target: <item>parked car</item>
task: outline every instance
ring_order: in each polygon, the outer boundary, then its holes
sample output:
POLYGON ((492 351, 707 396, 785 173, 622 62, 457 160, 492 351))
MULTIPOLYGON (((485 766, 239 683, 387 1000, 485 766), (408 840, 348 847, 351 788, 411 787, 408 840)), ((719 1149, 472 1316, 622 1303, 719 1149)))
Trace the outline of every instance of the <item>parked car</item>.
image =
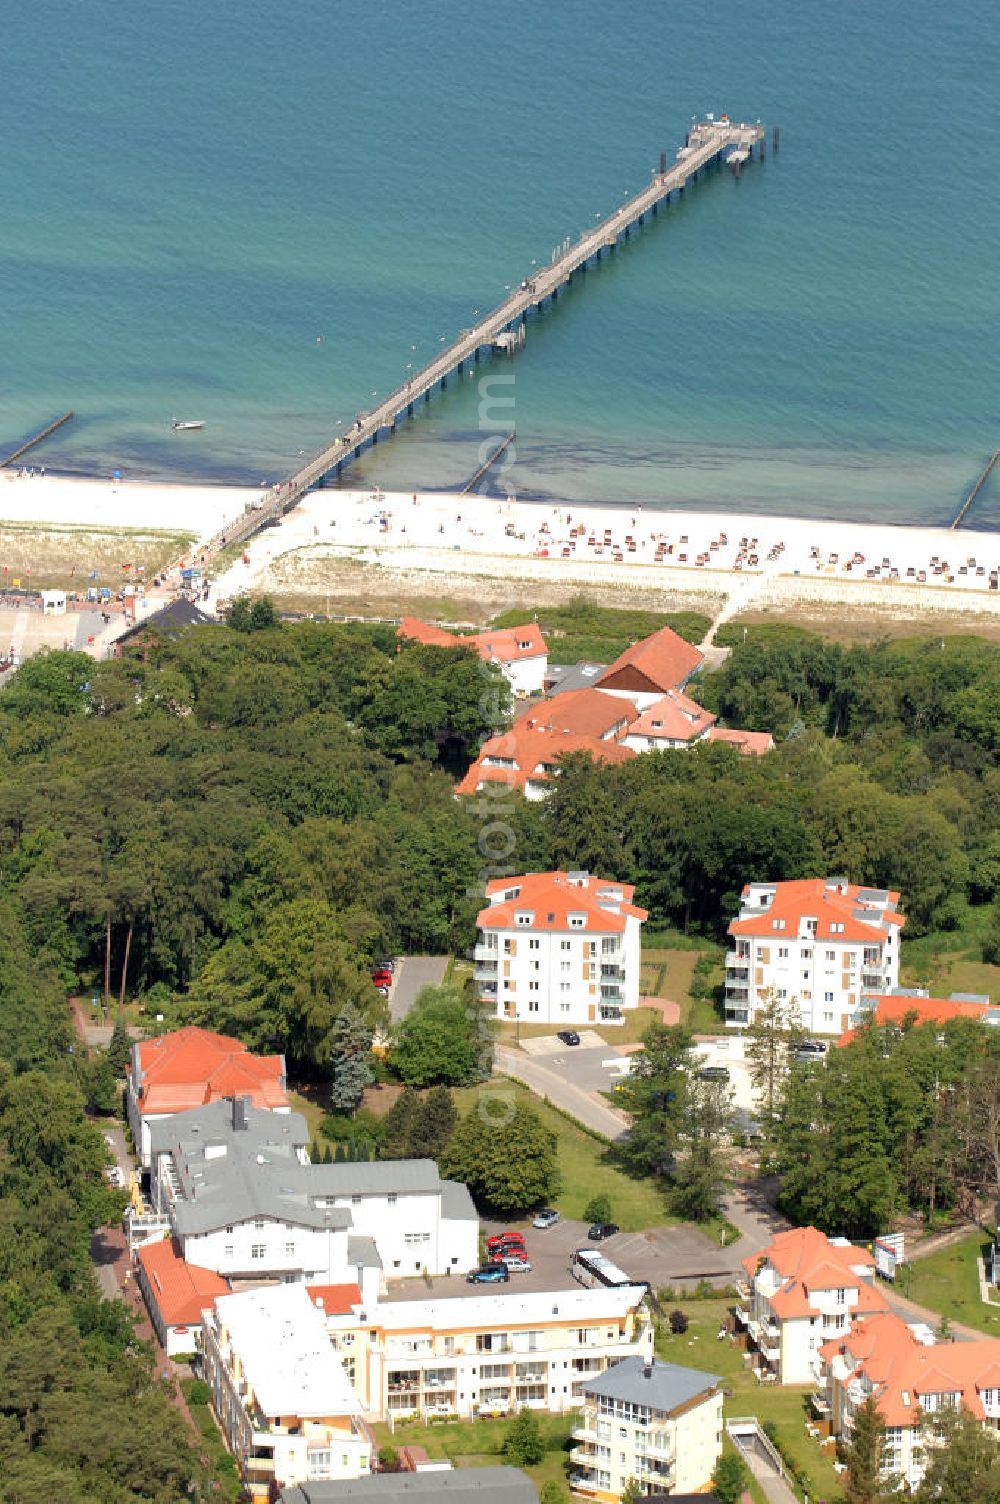
POLYGON ((618 1233, 620 1231, 618 1224, 610 1223, 596 1223, 591 1226, 588 1231, 588 1237, 590 1241, 601 1241, 618 1233))
POLYGON ((561 1042, 568 1046, 578 1046, 580 1043, 580 1036, 576 1031, 570 1030, 558 1031, 557 1037, 561 1042))
POLYGON ((394 974, 396 963, 394 958, 385 958, 376 962, 373 969, 376 970, 386 970, 394 974))
POLYGON ((524 1249, 525 1243, 523 1235, 515 1231, 510 1231, 488 1237, 486 1241, 487 1249, 491 1251, 502 1246, 508 1246, 515 1245, 524 1249))
POLYGON ((388 999, 390 995, 390 989, 388 985, 378 985, 375 989, 383 998, 388 999))
POLYGON ((372 983, 377 987, 390 987, 393 980, 393 973, 386 968, 381 968, 372 971, 371 976, 372 983))
POLYGON ((532 1268, 530 1261, 526 1257, 513 1253, 509 1253, 504 1260, 504 1265, 507 1271, 511 1273, 516 1272, 530 1272, 532 1268))
POLYGON ((727 1082, 731 1079, 728 1067, 721 1065, 710 1065, 699 1068, 696 1074, 699 1081, 722 1081, 727 1082))
POLYGON ((827 1042, 814 1039, 805 1039, 801 1043, 797 1048, 799 1053, 803 1053, 819 1055, 826 1053, 828 1048, 827 1042))
POLYGON ((546 1229, 551 1227, 561 1220, 561 1215, 558 1210, 551 1208, 545 1208, 534 1217, 532 1226, 537 1229, 546 1229))
POLYGON ((498 1283, 509 1282, 510 1276, 506 1264, 502 1263, 496 1263, 477 1268, 469 1272, 466 1277, 468 1283, 498 1283))

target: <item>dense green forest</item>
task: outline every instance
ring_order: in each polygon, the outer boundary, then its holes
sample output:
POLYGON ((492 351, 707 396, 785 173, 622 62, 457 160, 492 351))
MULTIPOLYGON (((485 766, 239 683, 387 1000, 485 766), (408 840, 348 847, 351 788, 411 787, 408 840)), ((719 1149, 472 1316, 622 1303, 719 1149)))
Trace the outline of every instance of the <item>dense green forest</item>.
MULTIPOLYGON (((24 665, 0 699, 0 1447, 7 1498, 121 1503, 199 1495, 203 1474, 120 1305, 99 1303, 88 1257, 88 1234, 120 1209, 101 1177, 105 1148, 84 1107, 96 1098, 94 1066, 74 1052, 65 998, 77 986, 145 1000, 172 1021, 202 1021, 287 1053, 294 1069, 326 1072, 346 1002, 367 1027, 382 1022, 383 1001, 368 982, 369 962, 384 953, 462 949, 471 943, 481 881, 497 868, 480 846, 484 828, 502 826, 511 871, 565 863, 633 882, 653 918, 721 936, 744 880, 832 872, 901 888, 911 935, 970 926, 988 936, 1000 885, 1000 650, 972 639, 834 649, 807 634, 765 629, 735 633, 733 658, 697 692, 734 722, 774 728, 780 746, 766 759, 744 759, 720 744, 597 770, 584 758, 570 758, 549 802, 455 800, 452 781, 510 710, 500 675, 460 649, 397 648, 391 629, 275 623, 265 611, 245 614, 241 629, 205 627, 100 664, 73 652, 38 656, 24 665)), ((839 1081, 891 1127, 892 1198, 944 1203, 962 1194, 962 1153, 952 1153, 945 1176, 930 1186, 927 1160, 945 1123, 909 1122, 886 1065, 839 1081)), ((788 1104, 784 1154, 790 1200, 811 1215, 810 1186, 794 1186, 795 1127, 825 1110, 804 1083, 788 1104)), ((614 647, 621 625, 594 613, 562 623, 564 643, 614 647)), ((902 1067, 903 1079, 923 1080, 924 1055, 902 1067)), ((887 1203, 878 1198, 856 1223, 877 1219, 887 1203)))

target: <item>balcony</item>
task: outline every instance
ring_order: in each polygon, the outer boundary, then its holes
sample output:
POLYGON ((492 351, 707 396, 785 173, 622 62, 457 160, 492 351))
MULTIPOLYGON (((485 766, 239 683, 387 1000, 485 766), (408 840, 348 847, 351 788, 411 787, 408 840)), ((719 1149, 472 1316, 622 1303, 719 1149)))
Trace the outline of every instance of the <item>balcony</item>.
POLYGON ((476 964, 482 962, 491 961, 495 963, 498 953, 498 947, 495 943, 491 944, 480 942, 475 945, 473 952, 473 959, 476 964))
POLYGON ((725 969, 728 983, 730 979, 748 981, 751 961, 749 955, 742 956, 735 952, 728 952, 725 958, 725 969))
POLYGON ((428 1391, 443 1389, 454 1389, 456 1381, 456 1370, 452 1368, 443 1370, 429 1370, 424 1374, 423 1385, 424 1389, 428 1391))
POLYGON ((616 964, 609 964, 602 961, 600 971, 602 981, 607 981, 611 982, 616 981, 620 982, 625 980, 625 968, 616 964))
POLYGON ((547 1377, 546 1368, 531 1368, 525 1365, 517 1364, 515 1377, 518 1383, 544 1383, 547 1377))
POLYGON ((483 976, 495 976, 497 972, 498 962, 495 952, 492 956, 482 957, 477 957, 474 967, 474 973, 477 979, 483 976))

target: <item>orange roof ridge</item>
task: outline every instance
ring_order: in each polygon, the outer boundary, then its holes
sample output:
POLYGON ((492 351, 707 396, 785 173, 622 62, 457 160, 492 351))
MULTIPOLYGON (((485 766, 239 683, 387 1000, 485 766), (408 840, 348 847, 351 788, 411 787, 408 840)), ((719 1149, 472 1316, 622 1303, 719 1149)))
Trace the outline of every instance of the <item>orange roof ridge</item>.
POLYGON ((605 671, 597 681, 598 686, 609 685, 630 670, 643 676, 650 685, 663 691, 680 688, 703 661, 703 654, 667 626, 629 646, 605 671))
POLYGON ((568 928, 570 913, 583 913, 590 922, 586 928, 591 932, 621 933, 629 916, 645 921, 648 912, 633 903, 634 886, 588 874, 588 887, 583 887, 570 881, 566 871, 553 871, 493 880, 485 887, 489 898, 517 889, 517 896, 487 905, 477 916, 477 927, 487 929, 527 928, 560 930, 568 928), (599 898, 609 887, 621 894, 614 909, 603 906, 599 898), (534 916, 531 926, 516 926, 516 914, 531 911, 534 916))

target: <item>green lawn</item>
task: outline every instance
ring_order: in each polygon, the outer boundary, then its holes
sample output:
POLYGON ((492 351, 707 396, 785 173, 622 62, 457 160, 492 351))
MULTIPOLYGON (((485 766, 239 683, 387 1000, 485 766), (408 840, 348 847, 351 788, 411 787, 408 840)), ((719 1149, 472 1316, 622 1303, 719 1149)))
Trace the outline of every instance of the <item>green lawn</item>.
POLYGON ((562 1177, 562 1189, 554 1199, 554 1204, 567 1218, 582 1219, 584 1207, 594 1195, 605 1193, 611 1201, 612 1217, 624 1231, 644 1230, 678 1220, 669 1214, 662 1189, 650 1179, 633 1179, 608 1161, 608 1146, 572 1123, 526 1087, 505 1078, 498 1077, 480 1086, 455 1090, 453 1094, 459 1111, 464 1113, 481 1100, 492 1098, 497 1100, 491 1115, 503 1107, 503 1100, 527 1103, 556 1135, 558 1142, 558 1160, 562 1177))
MULTIPOLYGON (((654 1008, 637 1008, 626 1011, 622 1025, 579 1025, 581 1029, 586 1027, 589 1032, 595 1032, 606 1042, 613 1045, 633 1044, 641 1041, 652 1022, 661 1016, 654 1008)), ((557 1030, 554 1024, 530 1024, 522 1022, 516 1026, 513 1022, 499 1021, 497 1026, 499 1041, 509 1044, 518 1039, 550 1036, 557 1030)))
POLYGON ((660 1323, 656 1341, 656 1355, 674 1363, 702 1369, 719 1376, 733 1395, 725 1397, 725 1416, 756 1416, 761 1423, 772 1421, 782 1448, 798 1469, 812 1478, 811 1499, 839 1499, 843 1492, 833 1468, 833 1453, 821 1453, 818 1442, 806 1432, 806 1398, 815 1386, 793 1386, 761 1385, 748 1371, 739 1348, 728 1337, 720 1342, 717 1334, 731 1307, 726 1300, 677 1302, 689 1317, 689 1328, 682 1336, 671 1333, 666 1322, 660 1323))
POLYGON ((990 1240, 984 1232, 977 1231, 958 1242, 913 1262, 909 1271, 904 1271, 899 1287, 910 1299, 948 1318, 982 1330, 993 1336, 1000 1336, 1000 1306, 989 1308, 980 1299, 975 1258, 984 1251, 990 1240))
POLYGON ((900 961, 900 980, 903 985, 925 987, 932 996, 947 997, 952 991, 980 993, 1000 1002, 1000 966, 985 963, 982 959, 983 944, 991 935, 992 911, 989 906, 965 906, 959 914, 959 922, 953 930, 933 932, 916 940, 903 940, 900 961))
MULTIPOLYGON (((374 1425, 373 1430, 379 1446, 389 1445, 398 1448, 409 1443, 423 1447, 431 1458, 449 1458, 456 1468, 495 1465, 502 1463, 502 1446, 507 1422, 501 1419, 493 1420, 482 1419, 451 1422, 435 1422, 411 1421, 397 1424, 391 1431, 387 1424, 374 1425)), ((558 1416, 539 1413, 538 1417, 546 1452, 539 1465, 525 1469, 538 1489, 550 1478, 565 1483, 570 1445, 570 1434, 577 1421, 576 1414, 558 1416)))

